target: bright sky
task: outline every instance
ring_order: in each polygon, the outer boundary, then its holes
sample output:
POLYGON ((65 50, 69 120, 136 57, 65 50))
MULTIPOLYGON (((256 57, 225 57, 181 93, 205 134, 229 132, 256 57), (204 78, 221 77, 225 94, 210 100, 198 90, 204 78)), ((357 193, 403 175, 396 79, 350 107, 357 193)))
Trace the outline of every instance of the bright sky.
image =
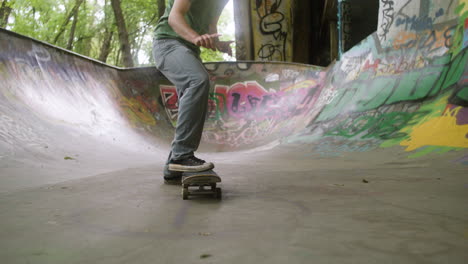
MULTIPOLYGON (((225 13, 227 13, 229 17, 234 18, 234 13, 233 8, 234 10, 233 1, 234 0, 229 0, 224 10, 222 15, 225 13)), ((234 21, 230 21, 230 23, 227 28, 223 29, 220 29, 220 32, 225 33, 223 34, 235 35, 235 25, 234 21)))

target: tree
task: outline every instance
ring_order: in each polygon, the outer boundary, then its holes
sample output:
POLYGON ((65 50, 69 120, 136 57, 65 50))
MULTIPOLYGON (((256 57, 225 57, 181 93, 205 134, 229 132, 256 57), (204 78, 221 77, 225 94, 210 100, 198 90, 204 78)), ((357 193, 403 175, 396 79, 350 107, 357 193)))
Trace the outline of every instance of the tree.
POLYGON ((7 1, 9 0, 3 0, 1 5, 0 8, 0 26, 1 28, 5 28, 8 23, 8 20, 12 10, 11 5, 12 4, 7 1))
MULTIPOLYGON (((94 58, 117 66, 130 67, 134 65, 151 65, 152 51, 152 39, 158 19, 164 12, 165 0, 0 0, 0 26, 12 31, 71 50, 80 54, 94 58)), ((202 56, 205 61, 216 61, 223 60, 223 55, 202 50, 202 56)), ((223 17, 220 21, 221 29, 223 24, 223 17)), ((229 37, 225 39, 233 39, 229 37)))
POLYGON ((57 44, 57 42, 66 29, 67 26, 71 19, 78 11, 81 5, 84 1, 85 0, 76 0, 75 4, 73 8, 64 21, 59 30, 55 36, 54 41, 53 39, 53 44, 57 44))
POLYGON ((114 32, 114 20, 112 15, 111 17, 108 6, 108 1, 106 0, 104 4, 104 19, 103 23, 104 31, 103 38, 101 46, 99 55, 98 60, 103 62, 106 63, 112 48, 112 43, 114 32))
POLYGON ((67 49, 72 50, 75 33, 76 27, 78 20, 79 7, 83 1, 81 0, 76 0, 76 4, 77 8, 74 8, 72 16, 73 17, 73 21, 72 26, 70 32, 69 39, 67 45, 67 49))
POLYGON ((122 62, 125 67, 132 67, 134 66, 129 39, 127 28, 124 16, 122 12, 120 0, 110 0, 114 11, 116 22, 118 28, 118 32, 120 44, 120 50, 122 54, 122 62))
POLYGON ((159 0, 157 1, 158 7, 158 20, 162 17, 165 11, 166 7, 165 0, 159 0))

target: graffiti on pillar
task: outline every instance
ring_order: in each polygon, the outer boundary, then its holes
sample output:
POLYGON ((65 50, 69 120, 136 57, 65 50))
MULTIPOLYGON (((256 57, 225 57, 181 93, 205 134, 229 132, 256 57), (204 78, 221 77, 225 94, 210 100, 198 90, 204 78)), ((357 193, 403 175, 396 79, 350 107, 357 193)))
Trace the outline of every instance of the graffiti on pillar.
MULTIPOLYGON (((400 1, 390 0, 380 0, 379 23, 377 30, 377 35, 380 41, 380 45, 385 48, 392 45, 393 40, 400 38, 402 34, 415 36, 414 38, 424 39, 426 35, 429 43, 435 38, 434 34, 441 31, 444 28, 451 27, 456 24, 457 14, 457 5, 455 0, 431 0, 404 0, 400 1)), ((447 50, 441 49, 439 54, 442 54, 447 50)), ((447 32, 447 34, 453 34, 453 32, 447 32)))
POLYGON ((391 26, 393 24, 394 18, 394 1, 390 0, 382 0, 381 3, 381 10, 379 14, 380 18, 380 33, 378 34, 380 39, 382 40, 386 40, 388 34, 391 26))
POLYGON ((291 1, 275 0, 257 0, 252 2, 252 9, 253 35, 256 60, 273 61, 292 61, 292 16, 291 18, 292 6, 291 1))
POLYGON ((341 22, 341 50, 342 52, 347 50, 350 48, 351 38, 351 24, 352 16, 351 5, 350 1, 342 1, 339 3, 341 6, 341 12, 340 16, 341 22))

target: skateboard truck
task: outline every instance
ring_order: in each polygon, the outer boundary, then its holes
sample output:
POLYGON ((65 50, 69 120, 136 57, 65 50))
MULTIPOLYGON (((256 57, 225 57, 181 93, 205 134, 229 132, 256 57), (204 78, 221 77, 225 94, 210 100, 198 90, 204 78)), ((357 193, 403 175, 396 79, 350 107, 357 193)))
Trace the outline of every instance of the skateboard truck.
POLYGON ((217 183, 221 182, 221 178, 212 170, 197 172, 184 172, 182 178, 182 194, 183 200, 187 200, 191 196, 205 196, 212 195, 213 198, 220 199, 222 198, 222 192, 221 188, 217 187, 217 183))

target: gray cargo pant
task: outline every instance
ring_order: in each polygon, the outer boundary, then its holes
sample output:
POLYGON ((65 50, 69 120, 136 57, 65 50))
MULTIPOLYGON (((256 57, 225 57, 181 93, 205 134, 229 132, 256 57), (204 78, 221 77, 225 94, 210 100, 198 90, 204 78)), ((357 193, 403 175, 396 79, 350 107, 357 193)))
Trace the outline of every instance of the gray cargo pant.
POLYGON ((176 39, 160 39, 153 42, 153 55, 157 69, 176 87, 177 94, 179 99, 178 104, 178 119, 171 151, 167 163, 172 159, 177 160, 192 156, 197 149, 200 143, 207 112, 210 83, 209 75, 197 54, 176 39))

